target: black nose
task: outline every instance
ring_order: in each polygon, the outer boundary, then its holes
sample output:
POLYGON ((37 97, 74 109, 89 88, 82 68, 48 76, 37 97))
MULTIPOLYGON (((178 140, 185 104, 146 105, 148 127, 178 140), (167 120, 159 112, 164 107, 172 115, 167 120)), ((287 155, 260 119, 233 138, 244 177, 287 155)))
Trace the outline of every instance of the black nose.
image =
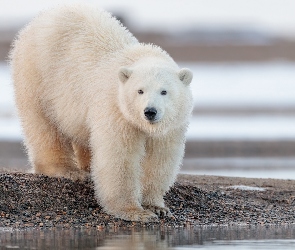
POLYGON ((155 119, 157 112, 157 110, 155 108, 151 107, 152 108, 148 107, 146 109, 145 107, 144 114, 147 120, 152 121, 155 119))

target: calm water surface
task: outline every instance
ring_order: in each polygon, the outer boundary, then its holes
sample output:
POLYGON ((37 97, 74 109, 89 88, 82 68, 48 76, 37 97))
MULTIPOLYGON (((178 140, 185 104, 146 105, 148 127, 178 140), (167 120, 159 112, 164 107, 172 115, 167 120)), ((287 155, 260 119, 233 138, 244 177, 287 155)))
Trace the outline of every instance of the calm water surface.
POLYGON ((173 229, 162 228, 146 229, 122 229, 118 230, 112 229, 106 229, 101 231, 94 229, 37 229, 15 230, 7 228, 0 229, 0 249, 111 249, 193 249, 191 248, 201 249, 294 249, 295 245, 295 226, 233 226, 229 227, 221 226, 173 229))

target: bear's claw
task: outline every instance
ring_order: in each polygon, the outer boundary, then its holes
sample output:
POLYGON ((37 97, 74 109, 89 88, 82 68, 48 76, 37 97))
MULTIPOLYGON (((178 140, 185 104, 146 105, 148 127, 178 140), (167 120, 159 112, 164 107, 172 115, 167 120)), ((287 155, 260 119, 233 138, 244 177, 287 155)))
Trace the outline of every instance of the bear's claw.
POLYGON ((144 206, 144 208, 151 211, 157 215, 161 218, 165 216, 171 217, 172 215, 170 211, 167 207, 164 207, 152 205, 146 205, 148 206, 144 206))

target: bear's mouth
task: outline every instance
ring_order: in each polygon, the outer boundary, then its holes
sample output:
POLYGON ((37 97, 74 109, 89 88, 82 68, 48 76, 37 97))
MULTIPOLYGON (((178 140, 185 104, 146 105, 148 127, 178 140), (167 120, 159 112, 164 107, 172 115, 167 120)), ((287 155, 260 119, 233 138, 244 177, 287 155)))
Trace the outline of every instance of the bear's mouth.
POLYGON ((159 123, 161 121, 159 119, 151 120, 145 119, 149 122, 148 123, 152 125, 155 124, 159 123))

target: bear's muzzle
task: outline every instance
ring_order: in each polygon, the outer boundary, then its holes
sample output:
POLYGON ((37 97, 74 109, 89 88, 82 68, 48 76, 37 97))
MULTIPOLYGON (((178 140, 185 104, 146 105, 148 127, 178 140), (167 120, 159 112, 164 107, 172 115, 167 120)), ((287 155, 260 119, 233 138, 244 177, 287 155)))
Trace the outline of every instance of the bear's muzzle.
POLYGON ((155 108, 151 107, 146 107, 148 108, 145 108, 144 112, 145 118, 149 121, 155 121, 156 116, 157 114, 157 110, 155 108))

